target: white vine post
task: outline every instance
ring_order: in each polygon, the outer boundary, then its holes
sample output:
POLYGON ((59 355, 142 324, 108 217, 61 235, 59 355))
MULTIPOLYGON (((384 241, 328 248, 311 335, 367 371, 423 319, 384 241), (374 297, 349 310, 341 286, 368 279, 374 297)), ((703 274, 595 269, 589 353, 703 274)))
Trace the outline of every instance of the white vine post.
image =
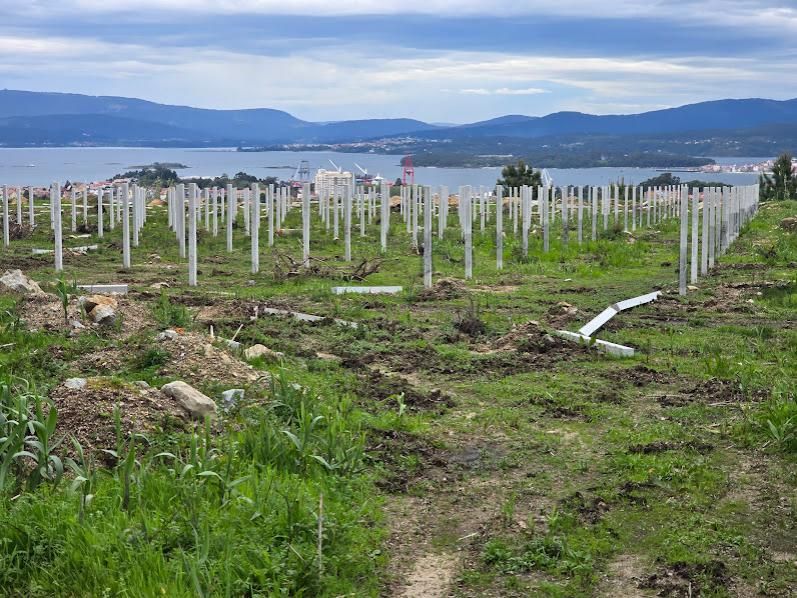
POLYGON ((424 252, 423 256, 424 260, 424 288, 431 288, 432 284, 432 239, 433 237, 432 230, 433 202, 432 187, 424 187, 424 252))
POLYGON ((503 185, 498 185, 495 192, 496 202, 496 267, 499 271, 503 269, 503 185))
POLYGON ((197 194, 196 183, 190 183, 188 191, 188 282, 189 286, 197 286, 197 194))
POLYGON ((131 266, 130 245, 130 220, 129 197, 129 188, 128 183, 123 183, 121 187, 121 193, 120 202, 122 209, 122 223, 123 245, 123 268, 128 270, 131 266))
POLYGON ((53 221, 51 225, 54 231, 54 261, 55 272, 63 272, 63 250, 62 227, 61 188, 59 183, 54 183, 51 188, 51 208, 53 216, 53 221))

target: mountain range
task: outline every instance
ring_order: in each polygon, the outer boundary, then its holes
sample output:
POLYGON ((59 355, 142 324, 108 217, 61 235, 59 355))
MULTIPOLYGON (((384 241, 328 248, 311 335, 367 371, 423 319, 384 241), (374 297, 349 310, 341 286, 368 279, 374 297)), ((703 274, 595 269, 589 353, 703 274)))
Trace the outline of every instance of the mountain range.
POLYGON ((482 149, 503 140, 530 147, 561 137, 571 143, 580 139, 629 139, 637 143, 640 136, 672 141, 672 135, 700 137, 700 132, 734 135, 740 131, 771 131, 775 137, 782 126, 792 131, 797 121, 797 99, 782 101, 763 99, 725 99, 636 114, 620 115, 594 115, 575 112, 559 112, 540 117, 512 115, 461 125, 436 125, 408 118, 352 120, 320 123, 302 120, 284 111, 266 108, 235 110, 217 110, 162 104, 134 98, 9 90, 0 90, 0 147, 85 145, 160 146, 188 147, 350 143, 389 138, 411 137, 419 143, 458 141, 460 146, 477 145, 482 149))

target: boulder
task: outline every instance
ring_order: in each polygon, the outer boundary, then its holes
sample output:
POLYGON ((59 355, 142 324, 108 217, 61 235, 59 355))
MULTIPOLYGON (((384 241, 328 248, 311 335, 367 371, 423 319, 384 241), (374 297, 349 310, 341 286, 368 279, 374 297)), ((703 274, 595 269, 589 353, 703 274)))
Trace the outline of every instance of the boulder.
POLYGON ((83 378, 69 378, 64 382, 64 386, 69 389, 78 390, 85 388, 87 384, 87 379, 83 378))
POLYGON ((0 290, 11 291, 24 294, 37 295, 43 295, 44 293, 38 284, 27 276, 26 277, 20 269, 7 271, 0 279, 0 290))
POLYGON ((177 381, 166 384, 161 387, 161 392, 167 396, 178 401, 185 410, 194 418, 201 419, 208 415, 214 415, 217 409, 216 404, 213 400, 183 381, 177 381))
POLYGON ((797 215, 792 217, 788 217, 782 220, 779 226, 784 230, 792 232, 797 231, 797 215))
POLYGON ((280 352, 276 352, 268 348, 261 344, 256 344, 244 350, 244 357, 248 360, 250 360, 263 357, 268 360, 277 361, 283 358, 284 354, 280 352))
POLYGON ((116 313, 113 307, 109 305, 97 305, 88 314, 94 323, 105 326, 114 324, 116 320, 116 313))
POLYGON ((223 405, 225 409, 230 409, 236 406, 239 401, 243 400, 245 393, 245 389, 230 389, 222 392, 221 394, 223 405))
POLYGON ((173 340, 177 339, 179 335, 176 331, 171 329, 168 329, 161 332, 156 336, 156 340, 160 342, 173 340))
POLYGON ((100 295, 94 294, 96 295, 85 296, 79 298, 79 304, 84 307, 86 313, 90 313, 96 306, 109 306, 115 309, 118 307, 118 303, 116 299, 110 296, 100 295))

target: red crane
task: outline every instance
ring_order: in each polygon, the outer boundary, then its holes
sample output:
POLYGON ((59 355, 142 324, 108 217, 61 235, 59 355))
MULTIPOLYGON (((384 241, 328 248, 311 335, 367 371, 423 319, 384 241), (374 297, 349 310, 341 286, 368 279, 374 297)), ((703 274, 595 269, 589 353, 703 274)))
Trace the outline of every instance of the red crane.
POLYGON ((407 155, 402 158, 401 163, 403 168, 402 177, 402 185, 405 186, 409 185, 414 185, 414 168, 412 160, 412 155, 407 155))

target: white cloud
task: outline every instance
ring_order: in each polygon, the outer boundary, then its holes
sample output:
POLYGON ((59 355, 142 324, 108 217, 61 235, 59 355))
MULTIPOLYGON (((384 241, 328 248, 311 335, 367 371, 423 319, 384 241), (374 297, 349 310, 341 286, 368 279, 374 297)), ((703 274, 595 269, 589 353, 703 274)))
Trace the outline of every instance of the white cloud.
POLYGON ((502 87, 497 89, 475 88, 468 88, 460 90, 460 93, 467 95, 493 95, 516 96, 538 95, 541 94, 549 93, 548 90, 540 88, 514 88, 502 87))
POLYGON ((623 58, 504 54, 493 52, 422 52, 383 46, 376 53, 373 46, 297 46, 293 53, 275 56, 200 47, 159 47, 155 44, 121 44, 86 38, 0 35, 0 76, 4 87, 140 97, 156 101, 219 108, 272 107, 291 111, 303 119, 336 120, 347 118, 411 116, 433 121, 474 120, 509 113, 541 114, 562 110, 578 110, 602 113, 642 111, 709 99, 777 94, 780 99, 797 96, 797 82, 792 80, 793 61, 694 57, 657 60, 631 57, 623 58))

